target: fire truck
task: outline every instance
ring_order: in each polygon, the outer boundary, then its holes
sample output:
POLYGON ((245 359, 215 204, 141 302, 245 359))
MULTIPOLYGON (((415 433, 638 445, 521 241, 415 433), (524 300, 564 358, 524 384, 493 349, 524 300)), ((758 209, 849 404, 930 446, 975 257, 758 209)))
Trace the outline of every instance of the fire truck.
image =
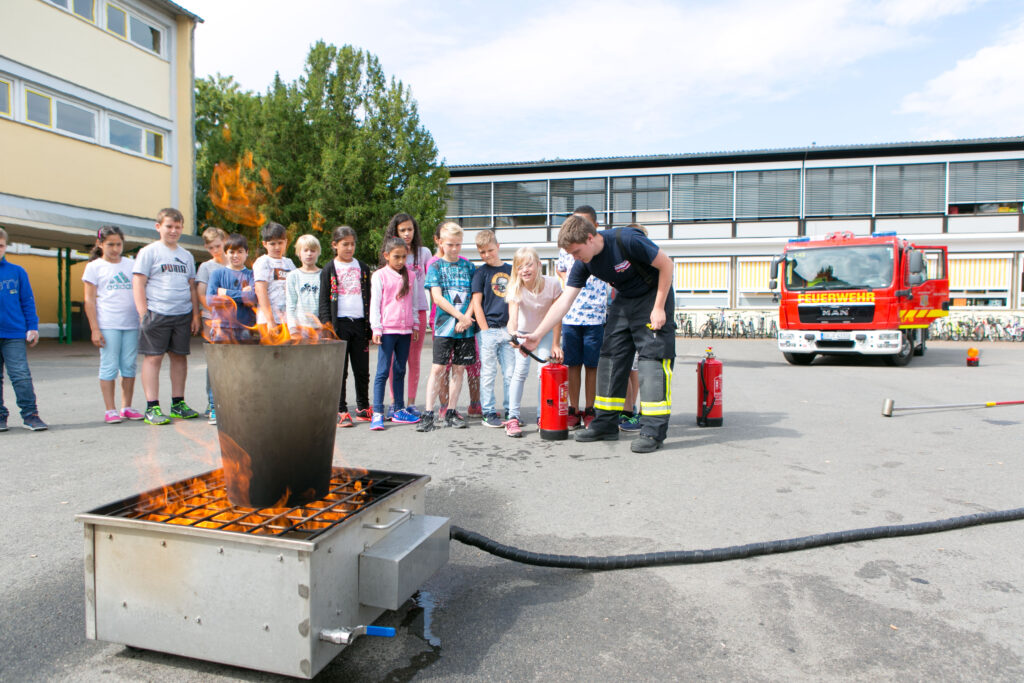
POLYGON ((855 236, 851 231, 831 233, 822 239, 801 238, 790 240, 783 253, 772 260, 770 290, 779 289, 779 323, 778 346, 788 362, 795 365, 809 365, 817 355, 846 354, 880 355, 888 365, 906 366, 914 355, 924 355, 929 326, 936 318, 948 315, 949 293, 946 246, 917 246, 893 233, 878 233, 868 236, 855 236))

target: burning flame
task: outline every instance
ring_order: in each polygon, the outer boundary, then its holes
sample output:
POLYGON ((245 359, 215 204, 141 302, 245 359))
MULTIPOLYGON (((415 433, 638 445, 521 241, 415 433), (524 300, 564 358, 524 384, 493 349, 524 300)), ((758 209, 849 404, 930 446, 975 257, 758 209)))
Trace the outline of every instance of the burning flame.
MULTIPOLYGON (((252 151, 246 151, 241 159, 233 164, 222 161, 215 164, 210 183, 209 197, 216 208, 221 211, 228 220, 239 225, 255 227, 265 224, 269 218, 258 208, 266 204, 281 188, 272 186, 269 170, 264 167, 258 171, 260 183, 250 179, 247 172, 255 169, 252 151)), ((222 131, 226 138, 230 140, 230 129, 226 128, 222 131)))
MULTIPOLYGON (((302 316, 293 330, 287 325, 263 324, 247 325, 239 321, 238 303, 229 297, 223 296, 216 298, 210 303, 211 317, 204 320, 202 337, 210 343, 281 345, 314 344, 339 339, 330 324, 321 323, 315 316, 310 315, 302 316)), ((254 307, 246 306, 247 310, 255 312, 254 307)))

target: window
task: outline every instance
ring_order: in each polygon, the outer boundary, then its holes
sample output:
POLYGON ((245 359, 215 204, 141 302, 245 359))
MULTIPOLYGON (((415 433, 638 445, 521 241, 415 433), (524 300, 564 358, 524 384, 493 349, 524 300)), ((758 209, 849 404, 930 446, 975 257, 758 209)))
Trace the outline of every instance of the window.
POLYGON ((752 171, 736 172, 736 215, 738 219, 747 218, 798 218, 800 207, 800 169, 790 170, 752 171))
POLYGON ((675 271, 674 283, 675 297, 677 306, 728 306, 728 296, 730 273, 730 264, 728 259, 718 259, 702 260, 684 259, 674 259, 675 271))
POLYGON ((95 124, 96 114, 89 110, 70 103, 58 100, 56 104, 56 128, 82 137, 95 138, 95 124))
POLYGON ((669 185, 669 175, 645 176, 618 178, 612 178, 612 206, 611 225, 627 225, 631 223, 668 223, 669 185))
POLYGON ((958 162, 949 164, 949 214, 961 214, 1019 213, 1021 208, 1021 200, 1024 195, 1024 160, 999 160, 1001 161, 958 162))
POLYGON ((447 215, 451 217, 472 216, 488 216, 492 213, 491 208, 491 183, 467 183, 465 184, 452 184, 448 185, 449 196, 447 200, 447 215))
POLYGON ((94 11, 94 4, 93 0, 72 0, 72 11, 77 15, 91 22, 95 22, 94 11))
POLYGON ((945 209, 945 164, 924 164, 876 166, 876 191, 875 214, 910 214, 943 213, 945 209))
POLYGON ((51 113, 52 99, 46 95, 26 88, 26 119, 31 122, 48 127, 52 127, 52 117, 51 113))
POLYGON ((106 26, 107 30, 120 36, 127 39, 127 13, 120 8, 107 3, 106 10, 106 26))
POLYGON ((0 80, 0 115, 10 116, 12 114, 11 99, 11 86, 9 82, 4 80, 0 80))
POLYGON ((551 211, 560 214, 571 214, 575 208, 584 205, 591 206, 599 214, 605 210, 606 202, 606 178, 591 178, 589 179, 560 179, 551 181, 551 211))
POLYGON ((678 174, 672 176, 672 220, 678 221, 733 220, 733 172, 709 173, 678 174))
POLYGON ((546 225, 547 219, 547 181, 507 182, 494 182, 494 201, 495 225, 501 227, 530 226, 546 225))
POLYGON ((870 215, 872 204, 872 167, 843 167, 841 168, 819 168, 806 170, 805 181, 805 216, 841 216, 870 215))
POLYGON ((129 40, 139 46, 150 51, 160 54, 161 50, 161 31, 136 16, 130 15, 129 22, 130 31, 129 40))
POLYGON ((949 257, 949 283, 951 306, 977 306, 1004 307, 1008 304, 1013 278, 1013 256, 1008 254, 984 254, 970 257, 949 257))
POLYGON ((109 141, 111 145, 133 152, 159 159, 163 159, 163 134, 145 129, 139 126, 111 118, 109 122, 109 141))

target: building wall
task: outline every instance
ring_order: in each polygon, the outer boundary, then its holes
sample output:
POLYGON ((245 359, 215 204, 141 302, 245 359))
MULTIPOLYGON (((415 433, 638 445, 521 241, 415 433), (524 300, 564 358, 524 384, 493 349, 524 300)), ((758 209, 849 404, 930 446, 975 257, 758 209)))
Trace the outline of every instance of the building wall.
MULTIPOLYGON (((170 62, 113 35, 84 20, 49 3, 39 0, 3 0, 3 19, 0 23, 0 52, 10 59, 166 118, 172 118, 171 97, 170 62)), ((102 11, 105 3, 96 1, 96 9, 102 11)))
POLYGON ((171 204, 172 170, 170 166, 80 140, 56 134, 14 121, 0 119, 0 147, 3 151, 3 162, 0 166, 0 187, 4 193, 147 218, 155 216, 156 211, 171 204))
POLYGON ((175 58, 175 98, 176 144, 175 157, 177 170, 176 185, 176 196, 172 202, 184 215, 185 232, 198 234, 199 228, 195 210, 195 153, 193 123, 194 117, 194 60, 193 53, 194 23, 186 17, 178 17, 177 22, 175 58))

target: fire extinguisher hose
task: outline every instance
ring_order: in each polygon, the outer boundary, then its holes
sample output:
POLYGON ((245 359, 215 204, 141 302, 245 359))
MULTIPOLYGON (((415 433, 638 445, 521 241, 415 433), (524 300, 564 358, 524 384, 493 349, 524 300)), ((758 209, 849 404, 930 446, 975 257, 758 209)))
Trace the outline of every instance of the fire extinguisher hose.
MULTIPOLYGON (((697 422, 698 426, 707 426, 707 419, 714 408, 716 401, 715 395, 711 391, 710 399, 697 422)), ((706 383, 705 372, 706 359, 702 359, 698 364, 698 374, 700 379, 702 394, 705 398, 709 396, 709 390, 706 383)))
POLYGON ((728 561, 747 558, 871 540, 938 533, 981 525, 1013 521, 1024 519, 1024 507, 1006 510, 984 512, 932 521, 846 530, 780 540, 767 541, 705 550, 682 550, 611 556, 584 556, 537 553, 501 544, 480 534, 453 525, 450 529, 450 538, 504 559, 535 566, 601 571, 682 564, 698 564, 728 561))

